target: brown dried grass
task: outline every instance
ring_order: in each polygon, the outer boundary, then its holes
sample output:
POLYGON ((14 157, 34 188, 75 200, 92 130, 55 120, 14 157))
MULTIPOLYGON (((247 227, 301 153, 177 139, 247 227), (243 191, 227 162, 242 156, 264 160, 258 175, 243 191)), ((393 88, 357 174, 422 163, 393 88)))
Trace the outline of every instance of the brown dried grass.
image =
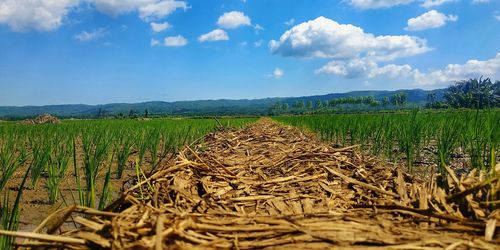
POLYGON ((60 123, 60 120, 56 117, 49 114, 44 114, 32 119, 28 119, 21 121, 21 124, 29 125, 46 124, 56 124, 60 123))

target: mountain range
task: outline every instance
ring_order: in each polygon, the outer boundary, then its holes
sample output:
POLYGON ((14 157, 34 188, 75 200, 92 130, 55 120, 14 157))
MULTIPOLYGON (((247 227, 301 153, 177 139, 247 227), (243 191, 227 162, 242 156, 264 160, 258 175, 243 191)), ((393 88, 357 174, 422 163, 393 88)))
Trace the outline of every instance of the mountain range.
POLYGON ((422 105, 426 104, 428 93, 435 92, 438 99, 442 99, 444 89, 429 90, 415 89, 407 90, 385 91, 376 90, 374 91, 356 91, 344 93, 333 93, 324 95, 320 95, 296 97, 280 97, 256 99, 245 99, 233 100, 229 99, 209 100, 165 102, 161 101, 156 101, 137 103, 115 103, 100 105, 70 104, 38 106, 0 106, 0 118, 7 119, 19 119, 31 117, 46 113, 66 118, 86 118, 121 114, 127 117, 130 113, 140 115, 144 114, 146 110, 151 115, 190 116, 221 115, 260 115, 267 114, 271 106, 277 102, 288 103, 290 106, 297 101, 302 101, 306 102, 319 100, 324 101, 339 98, 363 96, 372 96, 377 100, 381 100, 385 97, 390 97, 396 93, 403 92, 407 93, 407 100, 409 104, 422 105))

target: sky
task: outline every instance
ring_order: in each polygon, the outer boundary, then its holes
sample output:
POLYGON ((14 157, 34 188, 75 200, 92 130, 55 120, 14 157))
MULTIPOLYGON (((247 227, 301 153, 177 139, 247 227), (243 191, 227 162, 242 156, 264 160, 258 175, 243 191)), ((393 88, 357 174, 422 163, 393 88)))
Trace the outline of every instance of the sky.
POLYGON ((446 87, 455 81, 483 76, 500 81, 500 0, 214 0, 0 0, 0 106, 48 105, 57 104, 98 104, 126 102, 196 100, 203 99, 244 99, 314 95, 361 90, 432 89, 446 87))

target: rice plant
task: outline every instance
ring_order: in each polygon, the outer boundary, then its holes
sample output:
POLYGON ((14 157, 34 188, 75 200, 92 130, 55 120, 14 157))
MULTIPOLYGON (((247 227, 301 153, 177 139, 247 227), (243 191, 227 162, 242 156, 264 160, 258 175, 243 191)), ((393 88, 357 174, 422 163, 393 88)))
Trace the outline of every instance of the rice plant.
MULTIPOLYGON (((9 207, 9 195, 8 191, 5 192, 2 188, 3 196, 3 202, 1 206, 0 217, 0 225, 2 230, 17 231, 19 226, 19 212, 20 204, 23 192, 26 182, 28 178, 29 171, 33 165, 30 165, 28 169, 24 175, 22 182, 19 186, 19 190, 16 195, 16 198, 12 206, 13 207, 9 207)), ((14 249, 13 243, 15 242, 15 237, 2 235, 0 237, 0 249, 5 249, 7 250, 14 249)))
POLYGON ((460 151, 460 161, 469 161, 469 168, 490 169, 499 161, 498 146, 500 139, 500 109, 484 110, 461 110, 441 112, 425 111, 415 109, 411 111, 383 114, 378 113, 304 116, 286 116, 274 117, 277 121, 308 129, 318 133, 322 139, 343 145, 349 145, 360 144, 365 151, 387 159, 392 162, 401 162, 409 171, 413 171, 415 163, 429 165, 435 164, 443 175, 442 166, 452 164, 452 155, 460 151))
POLYGON ((9 138, 3 138, 0 141, 0 190, 3 190, 7 183, 18 168, 25 163, 27 159, 27 155, 26 150, 18 141, 16 137, 11 137, 9 138))
POLYGON ((93 130, 86 133, 82 134, 83 159, 83 164, 85 179, 86 188, 85 197, 85 205, 89 207, 95 207, 96 203, 96 189, 97 179, 103 163, 108 157, 108 153, 110 142, 106 135, 108 135, 106 131, 93 130))
POLYGON ((118 138, 116 138, 115 145, 115 149, 116 153, 117 163, 116 178, 120 179, 121 177, 122 179, 123 172, 127 163, 127 161, 131 153, 133 143, 132 138, 126 135, 124 130, 120 130, 118 134, 118 138))
POLYGON ((438 126, 439 127, 438 131, 437 140, 437 167, 438 171, 442 174, 446 174, 445 166, 449 165, 450 161, 451 155, 456 147, 458 141, 458 137, 460 133, 460 127, 456 123, 458 122, 455 116, 454 119, 450 121, 441 121, 438 126))
MULTIPOLYGON (((68 174, 68 169, 72 167, 72 174, 71 178, 75 178, 75 186, 68 189, 77 189, 77 197, 72 193, 74 203, 82 205, 101 209, 105 207, 111 198, 113 187, 111 178, 116 163, 116 178, 122 178, 127 164, 130 157, 140 158, 141 164, 145 156, 150 156, 151 171, 157 168, 164 160, 184 145, 192 142, 218 127, 217 121, 210 119, 154 119, 147 121, 121 120, 68 120, 58 124, 34 125, 22 125, 11 122, 0 123, 0 188, 4 190, 9 180, 20 168, 24 170, 28 164, 29 168, 26 176, 31 180, 30 184, 35 187, 39 181, 44 183, 48 193, 50 203, 55 203, 62 197, 60 187, 68 174)), ((243 118, 239 119, 225 118, 220 119, 220 123, 236 127, 256 120, 254 118, 243 118)), ((147 175, 140 169, 141 180, 147 175)))
POLYGON ((38 180, 41 174, 46 170, 49 163, 52 152, 51 144, 46 133, 43 133, 30 139, 30 143, 32 151, 32 165, 31 176, 32 186, 35 187, 38 180))
POLYGON ((48 172, 47 184, 49 195, 49 202, 54 204, 57 200, 59 195, 59 187, 61 182, 66 175, 72 153, 71 154, 72 147, 71 143, 71 139, 63 135, 58 134, 55 138, 54 147, 54 151, 47 168, 48 172))

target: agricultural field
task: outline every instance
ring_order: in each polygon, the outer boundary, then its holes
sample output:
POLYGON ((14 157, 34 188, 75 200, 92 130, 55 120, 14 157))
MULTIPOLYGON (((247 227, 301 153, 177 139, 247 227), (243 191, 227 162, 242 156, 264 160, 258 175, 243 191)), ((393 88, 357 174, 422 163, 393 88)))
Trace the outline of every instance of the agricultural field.
MULTIPOLYGON (((293 214, 303 219, 303 230, 319 230, 338 236, 331 228, 343 228, 354 235, 364 233, 377 244, 390 245, 396 243, 430 246, 439 240, 445 245, 472 235, 483 234, 484 223, 491 223, 486 216, 493 215, 498 211, 499 131, 500 110, 458 110, 447 112, 414 109, 395 113, 375 113, 328 115, 277 116, 270 118, 245 118, 201 119, 187 118, 72 120, 41 118, 20 123, 8 122, 0 124, 0 152, 2 199, 2 229, 62 235, 50 239, 52 246, 106 248, 112 244, 119 249, 132 248, 138 244, 136 237, 144 233, 141 241, 156 242, 149 226, 171 216, 188 226, 185 237, 182 230, 169 236, 186 244, 198 243, 210 238, 217 247, 230 248, 235 240, 217 223, 225 223, 239 232, 241 245, 251 249, 254 243, 275 246, 287 242, 298 245, 311 241, 306 234, 300 236, 295 243, 289 241, 295 229, 280 214, 293 214), (435 218, 432 223, 464 222, 460 226, 475 225, 465 229, 446 231, 450 238, 442 238, 442 232, 432 231, 433 242, 421 241, 428 229, 414 230, 420 223, 419 213, 435 218), (407 233, 393 238, 379 238, 380 229, 372 219, 375 207, 391 212, 393 208, 386 204, 397 204, 397 212, 384 223, 407 233), (326 211, 341 214, 368 225, 351 227, 325 215, 326 211), (267 227, 264 241, 244 232, 254 229, 267 227), (278 223, 289 232, 283 239, 276 235, 273 223, 278 223), (402 221, 398 214, 402 209, 415 212, 402 221), (459 197, 472 193, 467 199, 470 207, 459 197), (307 223, 325 223, 318 229, 307 223), (115 222, 108 221, 110 215, 117 216, 115 222), (109 232, 103 232, 105 224, 110 225, 109 232), (236 222, 227 218, 234 217, 244 221, 236 222), (36 124, 48 120, 54 124, 36 124), (304 212, 313 218, 300 217, 304 212)), ((0 230, 0 248, 7 249, 24 238, 39 237, 18 232, 15 238, 0 230)), ((490 247, 495 235, 486 230, 486 241, 480 243, 490 247)), ((345 238, 345 244, 364 244, 362 238, 345 238)), ((23 242, 30 246, 47 244, 42 241, 23 242)), ((385 226, 384 233, 391 234, 390 227, 385 226)))
MULTIPOLYGON (((132 120, 65 120, 57 124, 26 125, 12 122, 0 122, 0 187, 2 191, 2 228, 12 230, 20 229, 29 230, 34 228, 49 212, 62 206, 67 206, 75 204, 98 209, 102 209, 121 194, 124 186, 133 185, 123 181, 133 179, 140 180, 158 167, 173 158, 180 147, 203 139, 204 135, 221 127, 238 127, 256 120, 252 118, 204 119, 171 119, 132 120)), ((4 249, 9 244, 2 237, 0 249, 4 249)))
POLYGON ((17 250, 242 249, 393 249, 500 250, 500 32, 500 0, 354 0, 332 1, 289 0, 255 1, 125 0, 0 0, 0 250, 17 250))
POLYGON ((286 116, 276 117, 275 120, 287 124, 300 127, 315 132, 323 140, 328 141, 339 147, 353 145, 359 145, 361 149, 371 155, 379 157, 389 162, 403 164, 409 173, 417 172, 426 175, 433 173, 445 173, 444 165, 451 165, 463 173, 475 168, 483 170, 491 170, 499 160, 500 128, 500 110, 496 109, 475 111, 471 110, 460 110, 441 112, 415 109, 398 113, 380 113, 332 115, 298 116, 286 116))

